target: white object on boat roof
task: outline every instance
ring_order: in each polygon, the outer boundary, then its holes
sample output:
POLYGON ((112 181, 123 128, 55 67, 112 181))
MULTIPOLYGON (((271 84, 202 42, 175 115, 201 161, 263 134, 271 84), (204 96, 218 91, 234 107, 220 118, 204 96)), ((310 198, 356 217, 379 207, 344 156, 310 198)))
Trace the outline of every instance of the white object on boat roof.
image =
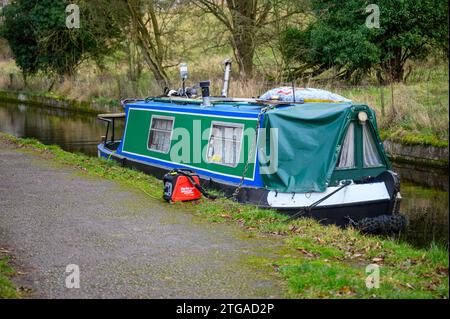
MULTIPOLYGON (((320 89, 295 87, 295 101, 298 102, 351 102, 351 100, 334 93, 324 90, 320 89)), ((289 102, 293 102, 293 87, 284 86, 286 87, 281 87, 270 90, 260 96, 259 100, 271 100, 275 98, 280 101, 289 102)))

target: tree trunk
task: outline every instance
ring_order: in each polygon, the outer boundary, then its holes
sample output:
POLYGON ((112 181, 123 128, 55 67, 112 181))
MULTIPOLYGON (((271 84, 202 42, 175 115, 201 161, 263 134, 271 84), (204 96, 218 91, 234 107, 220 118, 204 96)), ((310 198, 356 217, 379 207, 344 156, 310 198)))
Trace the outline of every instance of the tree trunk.
POLYGON ((404 78, 404 70, 403 65, 398 64, 396 63, 392 68, 390 71, 392 81, 397 83, 398 82, 403 82, 404 78))
POLYGON ((247 39, 246 37, 239 34, 233 34, 232 42, 235 54, 235 58, 237 62, 239 69, 240 76, 244 78, 252 78, 253 74, 253 61, 255 50, 254 46, 251 39, 247 39))
POLYGON ((393 55, 387 63, 385 63, 384 68, 388 72, 388 76, 390 80, 390 82, 396 82, 394 83, 402 82, 404 79, 404 66, 405 62, 402 58, 402 48, 395 48, 392 53, 393 55))
POLYGON ((213 0, 196 0, 193 2, 205 11, 214 15, 227 29, 231 34, 231 43, 239 69, 240 76, 244 78, 251 78, 253 75, 253 60, 257 44, 256 40, 266 22, 268 16, 273 6, 273 2, 268 0, 225 0, 221 1, 213 0))
POLYGON ((164 69, 163 64, 164 59, 160 33, 154 10, 153 3, 149 3, 149 14, 151 18, 151 22, 154 35, 150 33, 144 21, 144 15, 141 11, 139 0, 127 0, 128 8, 130 13, 136 41, 141 49, 144 59, 150 70, 153 74, 160 88, 165 92, 167 88, 170 88, 170 82, 167 74, 164 69))
POLYGON ((384 88, 381 86, 379 87, 380 91, 380 98, 381 110, 381 114, 383 118, 384 121, 385 115, 385 103, 384 92, 384 88))
POLYGON ((51 80, 50 86, 48 87, 47 92, 51 92, 55 84, 57 79, 55 78, 57 77, 53 77, 51 80))
POLYGON ((22 74, 23 81, 24 83, 24 87, 27 88, 28 88, 28 76, 27 72, 23 71, 22 74))
POLYGON ((246 78, 251 78, 253 75, 253 61, 255 50, 256 22, 257 1, 247 0, 239 1, 231 0, 227 0, 227 5, 230 11, 231 17, 231 23, 233 27, 231 31, 232 35, 232 43, 239 68, 240 76, 246 78))
POLYGON ((13 73, 9 73, 9 82, 8 89, 12 89, 14 81, 14 75, 13 73))
POLYGON ((394 87, 393 82, 390 83, 391 95, 391 121, 394 122, 396 120, 397 114, 394 98, 394 87))

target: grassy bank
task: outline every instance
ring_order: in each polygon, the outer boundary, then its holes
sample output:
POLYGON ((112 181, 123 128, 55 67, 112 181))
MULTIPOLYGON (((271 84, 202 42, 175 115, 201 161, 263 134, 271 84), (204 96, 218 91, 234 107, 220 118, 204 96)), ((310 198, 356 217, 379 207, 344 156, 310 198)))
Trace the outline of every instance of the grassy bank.
MULTIPOLYGON (((448 298, 448 250, 434 245, 426 249, 418 249, 394 239, 364 236, 352 228, 344 229, 332 226, 323 226, 311 219, 302 219, 285 224, 285 217, 275 212, 238 204, 227 200, 218 200, 213 202, 202 199, 196 202, 174 204, 214 223, 227 223, 242 228, 247 236, 262 236, 272 238, 280 243, 279 249, 273 259, 254 259, 250 261, 256 267, 264 267, 279 274, 285 280, 286 290, 286 297, 295 298, 448 298), (380 268, 380 289, 369 289, 365 287, 366 267, 370 264, 377 264, 380 268)), ((113 163, 104 160, 66 152, 55 146, 46 146, 34 140, 16 138, 0 134, 0 140, 24 151, 34 153, 49 160, 78 169, 81 174, 93 175, 109 179, 141 191, 155 200, 162 200, 162 187, 161 182, 152 177, 139 172, 123 168, 113 163)))
POLYGON ((10 278, 15 275, 14 270, 10 267, 9 262, 9 258, 3 254, 1 247, 0 250, 0 299, 18 298, 19 296, 15 287, 10 278))

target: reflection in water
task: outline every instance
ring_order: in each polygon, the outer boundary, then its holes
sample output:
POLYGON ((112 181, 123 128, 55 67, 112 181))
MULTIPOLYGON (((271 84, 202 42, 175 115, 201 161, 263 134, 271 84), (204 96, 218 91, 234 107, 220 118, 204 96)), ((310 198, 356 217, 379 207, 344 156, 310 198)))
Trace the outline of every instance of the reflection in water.
POLYGON ((448 192, 449 188, 449 176, 446 169, 440 168, 432 168, 424 166, 419 165, 415 165, 404 163, 393 163, 393 167, 395 172, 399 174, 402 180, 406 180, 424 186, 434 188, 438 188, 444 190, 448 192))
POLYGON ((429 245, 429 243, 434 242, 448 247, 449 237, 449 201, 448 192, 439 189, 427 188, 408 183, 402 183, 401 188, 402 198, 401 211, 407 215, 409 220, 409 226, 404 236, 407 241, 417 246, 423 247, 429 245))
MULTIPOLYGON (((6 133, 19 137, 30 137, 35 138, 46 144, 56 144, 65 150, 72 152, 80 152, 94 156, 97 154, 97 146, 100 142, 101 136, 105 134, 106 130, 106 124, 98 120, 95 115, 89 114, 82 114, 60 109, 50 108, 41 108, 28 106, 21 104, 0 104, 0 130, 6 133)), ((121 136, 123 129, 123 123, 117 120, 116 129, 117 136, 121 136)))
MULTIPOLYGON (((0 103, 0 131, 20 137, 33 137, 46 144, 58 144, 65 150, 72 152, 81 152, 93 156, 97 156, 97 146, 101 136, 105 134, 105 123, 98 120, 95 115, 89 115, 57 109, 32 107, 23 105, 0 103)), ((401 211, 409 216, 410 224, 408 230, 403 236, 408 242, 418 246, 426 246, 433 242, 448 245, 449 234, 448 225, 448 192, 405 183, 409 175, 413 174, 417 177, 422 171, 409 168, 399 172, 402 178, 402 193, 403 199, 401 211)), ((123 123, 118 122, 119 126, 116 132, 116 136, 121 136, 123 131, 123 123)), ((436 176, 428 179, 436 182, 436 176)), ((424 174, 419 180, 427 179, 424 174)), ((448 182, 448 175, 442 177, 448 182)))

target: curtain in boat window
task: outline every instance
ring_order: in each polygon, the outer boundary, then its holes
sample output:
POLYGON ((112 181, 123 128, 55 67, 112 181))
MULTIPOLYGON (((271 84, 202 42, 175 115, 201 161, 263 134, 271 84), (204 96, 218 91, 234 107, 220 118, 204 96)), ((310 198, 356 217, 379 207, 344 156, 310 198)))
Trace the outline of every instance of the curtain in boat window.
POLYGON ((363 150, 364 166, 367 167, 374 167, 383 165, 372 135, 371 131, 368 124, 367 123, 363 125, 362 124, 363 130, 363 150))
POLYGON ((344 140, 342 145, 341 150, 339 161, 336 167, 342 169, 351 168, 355 168, 355 123, 350 123, 344 140))
POLYGON ((225 124, 213 123, 212 126, 207 155, 208 162, 227 166, 236 167, 239 162, 243 135, 243 125, 235 124, 225 124))
POLYGON ((166 153, 169 151, 171 142, 171 135, 173 127, 174 120, 173 118, 159 117, 153 116, 152 118, 150 132, 149 134, 148 147, 151 150, 166 153))

